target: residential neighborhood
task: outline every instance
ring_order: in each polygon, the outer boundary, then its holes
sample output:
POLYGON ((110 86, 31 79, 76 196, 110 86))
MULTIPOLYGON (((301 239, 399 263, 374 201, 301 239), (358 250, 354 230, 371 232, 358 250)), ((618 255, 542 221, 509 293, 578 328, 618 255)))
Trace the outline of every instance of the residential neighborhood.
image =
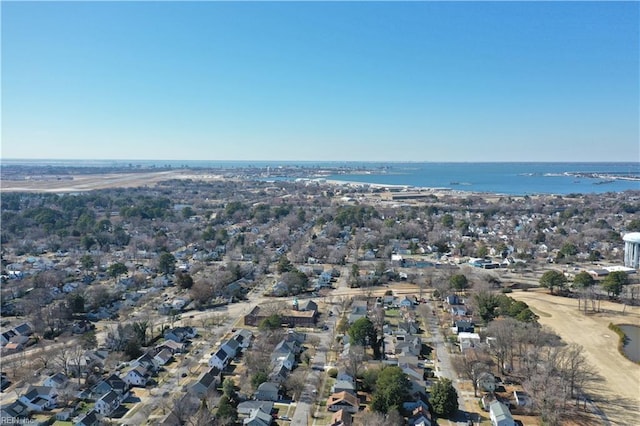
POLYGON ((615 416, 593 394, 600 372, 577 343, 543 325, 546 311, 522 301, 535 295, 574 305, 576 314, 595 317, 621 311, 627 324, 638 324, 639 287, 637 270, 624 264, 623 235, 640 227, 634 215, 639 210, 640 194, 628 192, 622 194, 524 197, 486 197, 470 193, 439 192, 413 197, 399 189, 325 182, 313 179, 273 182, 236 177, 225 180, 183 179, 128 190, 108 189, 74 194, 2 193, 2 418, 46 424, 99 425, 183 424, 312 425, 560 424, 577 416, 590 425, 615 416), (560 360, 572 359, 571 369, 560 360))

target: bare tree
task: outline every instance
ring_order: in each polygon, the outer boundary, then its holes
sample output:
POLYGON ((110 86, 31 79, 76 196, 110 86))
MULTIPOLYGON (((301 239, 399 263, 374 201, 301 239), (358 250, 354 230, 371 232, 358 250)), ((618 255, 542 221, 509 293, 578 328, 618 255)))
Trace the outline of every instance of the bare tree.
POLYGON ((289 394, 293 399, 298 400, 306 384, 307 375, 308 371, 304 368, 299 367, 288 376, 284 383, 285 388, 289 394))
POLYGON ((471 381, 474 391, 474 396, 477 396, 478 384, 478 380, 481 375, 489 370, 489 366, 479 358, 476 350, 470 349, 466 349, 463 353, 452 358, 452 364, 457 373, 463 377, 471 381))
POLYGON ((359 345, 351 345, 349 349, 348 355, 344 362, 346 373, 355 378, 359 375, 359 374, 364 365, 365 355, 365 351, 363 346, 359 345))

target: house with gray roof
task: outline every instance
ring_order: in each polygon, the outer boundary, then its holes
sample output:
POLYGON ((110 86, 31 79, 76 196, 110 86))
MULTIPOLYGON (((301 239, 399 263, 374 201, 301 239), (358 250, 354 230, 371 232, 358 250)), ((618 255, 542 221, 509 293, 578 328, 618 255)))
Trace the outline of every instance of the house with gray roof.
POLYGON ((279 401, 279 384, 271 382, 265 382, 259 385, 254 396, 256 400, 265 401, 279 401))
POLYGON ((201 374, 195 382, 190 386, 189 391, 195 395, 199 398, 202 398, 207 395, 210 391, 215 389, 217 385, 220 381, 220 370, 215 367, 211 367, 210 369, 201 374))

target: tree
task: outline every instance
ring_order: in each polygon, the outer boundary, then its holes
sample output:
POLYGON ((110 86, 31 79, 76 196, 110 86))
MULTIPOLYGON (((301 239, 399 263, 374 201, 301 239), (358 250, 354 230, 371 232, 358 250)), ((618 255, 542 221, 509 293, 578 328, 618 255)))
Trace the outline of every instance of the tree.
POLYGON ((368 317, 362 317, 355 321, 350 327, 348 332, 351 340, 350 341, 351 345, 360 345, 365 347, 369 345, 374 346, 377 339, 377 334, 374 325, 368 317))
POLYGON ((360 273, 359 266, 355 263, 353 263, 351 267, 350 276, 349 281, 350 287, 358 287, 359 277, 360 273))
POLYGON ((70 309, 72 313, 76 314, 77 313, 81 313, 85 312, 85 301, 84 297, 80 294, 76 292, 68 297, 68 304, 70 309))
POLYGON ((629 280, 628 275, 623 271, 615 271, 608 274, 603 281, 602 286, 609 296, 619 296, 622 291, 624 285, 628 284, 629 280))
POLYGON ((159 271, 165 275, 172 274, 175 272, 176 263, 176 259, 171 253, 167 252, 163 252, 160 256, 158 262, 158 267, 159 271))
POLYGON ((188 273, 182 272, 178 273, 176 279, 177 283, 180 287, 181 288, 186 289, 190 289, 193 287, 194 281, 192 277, 188 273))
POLYGON ((117 280, 117 278, 121 275, 125 274, 128 272, 128 268, 123 263, 117 262, 110 265, 107 270, 108 275, 113 278, 117 280))
POLYGON ((280 257, 277 265, 277 269, 278 273, 282 274, 287 272, 291 272, 295 270, 296 270, 295 266, 293 265, 286 255, 284 255, 280 257))
POLYGON ((290 374, 287 378, 284 383, 285 388, 287 392, 293 399, 297 400, 300 396, 304 390, 306 383, 307 377, 307 373, 306 369, 298 368, 290 374))
POLYGON ((454 219, 452 215, 448 213, 447 213, 442 216, 441 221, 442 225, 447 228, 452 228, 452 227, 454 223, 454 219))
POLYGON ((223 394, 228 398, 233 401, 236 397, 235 384, 232 378, 228 377, 224 379, 222 386, 223 394))
POLYGON ((471 381, 474 391, 474 396, 477 397, 478 379, 482 373, 489 371, 489 367, 478 358, 476 352, 471 349, 466 349, 463 353, 452 358, 452 363, 454 368, 458 373, 461 376, 471 381))
POLYGON ((568 257, 578 255, 579 251, 576 245, 572 243, 568 242, 561 247, 560 252, 563 256, 568 257))
POLYGON ((375 391, 373 395, 371 405, 374 410, 382 413, 386 413, 393 409, 397 410, 401 407, 403 402, 409 397, 409 392, 410 384, 407 376, 400 367, 396 366, 384 368, 380 373, 376 382, 375 391))
POLYGON ((232 404, 229 398, 225 395, 223 395, 220 400, 216 414, 216 418, 220 420, 225 419, 232 419, 234 422, 237 418, 237 410, 232 404))
POLYGON ((259 385, 267 381, 268 381, 268 375, 266 372, 262 371, 257 371, 251 378, 251 384, 255 390, 256 389, 257 389, 259 385))
POLYGON ((457 393, 450 379, 445 378, 441 378, 435 382, 432 388, 430 401, 433 407, 434 413, 441 417, 447 417, 453 415, 458 409, 458 397, 457 393))
POLYGON ((87 271, 91 269, 95 266, 95 262, 92 256, 85 254, 87 255, 83 255, 80 259, 80 263, 82 267, 85 271, 87 271))
POLYGON ((98 346, 97 341, 97 337, 95 331, 90 331, 83 334, 80 339, 80 342, 83 349, 94 349, 98 346))
POLYGON ((465 290, 468 286, 468 281, 467 277, 463 274, 456 274, 452 276, 451 277, 449 281, 449 282, 452 288, 457 291, 461 291, 465 290))
POLYGON ((87 235, 84 235, 81 239, 81 244, 84 249, 88 251, 93 246, 96 244, 96 240, 91 236, 87 235))
POLYGON ((145 346, 147 341, 147 332, 149 329, 149 320, 144 320, 142 321, 137 321, 132 324, 133 331, 137 340, 139 341, 142 346, 145 346))
POLYGON ((594 285, 595 281, 593 277, 586 271, 582 271, 577 274, 574 278, 573 283, 576 288, 581 289, 586 289, 594 285))
POLYGON ((539 282, 542 287, 549 289, 551 294, 553 294, 554 287, 555 288, 563 289, 567 281, 567 280, 563 273, 555 270, 551 270, 545 272, 540 279, 539 282))
POLYGON ((267 330, 271 329, 271 330, 275 329, 280 328, 282 324, 282 320, 280 316, 276 313, 274 313, 260 322, 259 327, 260 330, 267 330))
POLYGON ((482 290, 474 294, 472 299, 477 309, 478 313, 485 323, 488 323, 498 316, 496 309, 500 306, 498 298, 496 294, 486 290, 482 290))

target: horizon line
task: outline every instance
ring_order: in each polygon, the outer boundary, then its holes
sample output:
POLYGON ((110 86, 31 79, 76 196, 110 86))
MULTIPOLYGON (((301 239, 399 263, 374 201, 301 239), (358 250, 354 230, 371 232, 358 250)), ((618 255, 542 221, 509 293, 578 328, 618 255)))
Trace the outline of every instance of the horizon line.
POLYGON ((568 164, 572 163, 577 164, 583 163, 596 164, 640 164, 640 161, 618 160, 601 161, 595 160, 541 160, 537 161, 513 160, 478 161, 462 160, 352 160, 294 160, 282 159, 278 160, 274 159, 228 159, 224 160, 216 159, 155 159, 127 158, 123 159, 105 158, 6 158, 0 157, 0 163, 7 161, 10 162, 16 161, 37 162, 59 161, 74 162, 185 162, 238 163, 249 163, 253 162, 260 163, 276 162, 287 163, 381 163, 385 164, 428 163, 451 163, 466 164, 470 163, 477 164, 510 163, 533 164, 558 164, 556 163, 568 164))

